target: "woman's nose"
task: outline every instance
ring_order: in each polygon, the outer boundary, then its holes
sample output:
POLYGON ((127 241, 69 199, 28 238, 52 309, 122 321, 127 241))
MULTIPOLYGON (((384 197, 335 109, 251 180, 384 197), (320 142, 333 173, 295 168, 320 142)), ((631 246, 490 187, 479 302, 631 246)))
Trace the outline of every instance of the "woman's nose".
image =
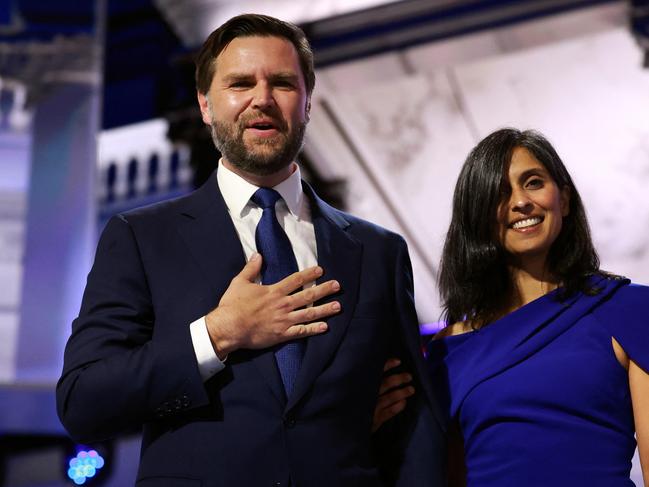
POLYGON ((529 198, 525 193, 521 191, 512 193, 510 201, 510 207, 512 211, 521 212, 527 212, 531 210, 533 206, 533 204, 529 198))

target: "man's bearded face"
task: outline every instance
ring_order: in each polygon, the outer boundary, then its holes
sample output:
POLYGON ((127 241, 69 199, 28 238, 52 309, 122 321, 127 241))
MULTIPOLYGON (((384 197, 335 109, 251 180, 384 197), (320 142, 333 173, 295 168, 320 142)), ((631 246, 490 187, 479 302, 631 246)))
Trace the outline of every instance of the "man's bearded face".
POLYGON ((287 167, 297 156, 303 145, 306 121, 301 122, 291 129, 279 113, 252 113, 242 114, 236 122, 219 121, 215 119, 211 103, 209 103, 211 122, 210 126, 212 138, 215 145, 225 159, 234 166, 246 172, 260 176, 273 174, 287 167), (252 130, 252 134, 245 133, 252 130))

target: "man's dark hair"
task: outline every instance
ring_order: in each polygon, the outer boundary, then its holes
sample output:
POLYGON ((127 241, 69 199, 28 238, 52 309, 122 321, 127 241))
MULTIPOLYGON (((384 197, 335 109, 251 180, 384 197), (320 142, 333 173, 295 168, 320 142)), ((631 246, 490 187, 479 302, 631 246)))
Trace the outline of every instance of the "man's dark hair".
POLYGON ((508 305, 514 288, 508 267, 508 255, 497 234, 497 211, 502 198, 508 170, 514 148, 521 147, 527 149, 547 170, 561 191, 566 187, 569 192, 569 214, 563 218, 561 231, 548 252, 548 270, 562 282, 564 290, 560 295, 566 297, 580 291, 591 293, 597 291, 588 288, 588 276, 599 271, 599 259, 592 243, 589 227, 581 198, 566 168, 555 150, 546 138, 538 132, 505 128, 488 135, 469 154, 463 166, 455 188, 451 223, 446 237, 440 266, 439 287, 444 309, 444 318, 448 324, 469 319, 474 329, 494 320, 508 305))
POLYGON ((254 36, 283 38, 291 42, 296 49, 306 86, 307 94, 311 94, 315 85, 314 63, 313 54, 310 45, 303 31, 296 25, 268 16, 256 14, 244 14, 232 18, 212 32, 206 40, 197 55, 195 61, 196 68, 195 73, 196 87, 200 93, 205 94, 209 91, 215 70, 216 59, 232 40, 238 37, 250 37, 254 36))

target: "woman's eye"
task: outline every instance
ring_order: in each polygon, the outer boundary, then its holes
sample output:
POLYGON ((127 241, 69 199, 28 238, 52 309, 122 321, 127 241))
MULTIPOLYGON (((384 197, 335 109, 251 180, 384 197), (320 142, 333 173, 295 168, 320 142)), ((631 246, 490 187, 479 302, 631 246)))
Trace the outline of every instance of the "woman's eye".
POLYGON ((539 178, 532 178, 526 183, 526 187, 528 188, 535 189, 543 187, 543 180, 539 178))

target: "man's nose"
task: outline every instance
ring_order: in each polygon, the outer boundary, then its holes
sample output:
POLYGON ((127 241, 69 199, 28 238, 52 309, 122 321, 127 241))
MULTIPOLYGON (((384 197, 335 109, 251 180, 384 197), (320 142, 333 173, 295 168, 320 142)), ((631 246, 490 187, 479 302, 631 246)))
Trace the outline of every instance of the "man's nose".
POLYGON ((270 106, 274 104, 274 100, 273 96, 272 87, 267 83, 263 82, 256 85, 253 91, 253 107, 262 109, 270 106))

